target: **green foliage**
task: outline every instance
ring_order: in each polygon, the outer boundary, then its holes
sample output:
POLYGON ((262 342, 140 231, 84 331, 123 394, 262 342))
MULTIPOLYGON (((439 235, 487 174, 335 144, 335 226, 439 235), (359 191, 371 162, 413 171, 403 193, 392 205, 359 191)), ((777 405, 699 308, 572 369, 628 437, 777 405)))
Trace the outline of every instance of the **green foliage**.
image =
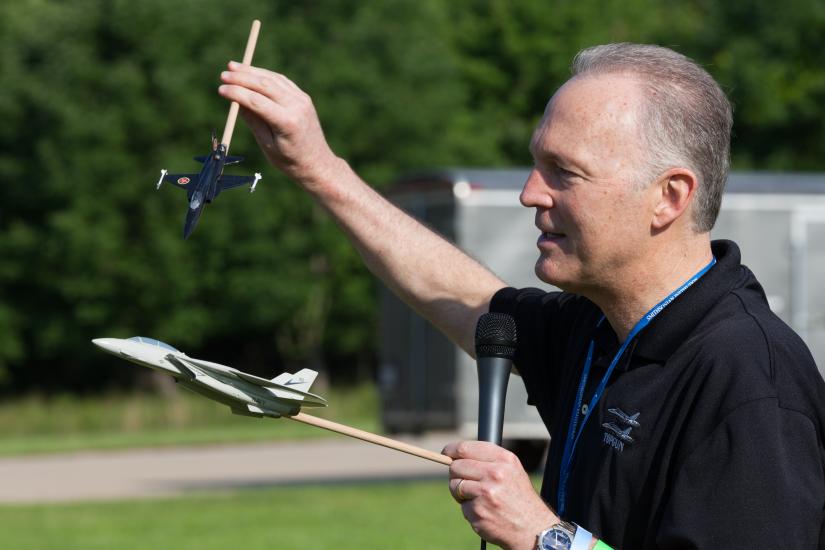
MULTIPOLYGON (((0 7, 3 87, 0 114, 8 123, 0 131, 0 176, 0 288, 4 297, 0 312, 0 368, 10 368, 15 386, 39 386, 47 379, 57 387, 85 387, 117 380, 102 367, 107 360, 88 343, 92 337, 149 334, 196 354, 240 348, 242 355, 228 358, 242 364, 268 362, 267 369, 317 365, 325 355, 356 358, 359 349, 371 349, 375 320, 372 282, 345 239, 299 189, 269 168, 255 196, 229 192, 208 209, 195 235, 186 243, 180 239, 185 200, 177 189, 153 190, 158 169, 193 170, 198 166, 190 158, 208 150, 210 129, 223 126, 227 105, 216 93, 217 75, 228 59, 240 57, 253 14, 264 21, 255 63, 281 69, 317 96, 331 141, 359 170, 377 180, 388 180, 399 168, 456 162, 457 132, 444 120, 461 105, 461 85, 450 77, 455 68, 444 42, 425 40, 431 30, 448 24, 437 3, 405 1, 351 5, 273 3, 260 10, 259 3, 189 2, 11 2, 0 7), (391 30, 381 23, 407 13, 391 30), (419 84, 428 81, 449 83, 429 88, 419 84), (441 135, 434 149, 431 136, 441 135)), ((245 171, 261 170, 266 164, 245 127, 238 126, 231 151, 248 156, 245 171)))
POLYGON ((111 369, 109 360, 88 344, 93 337, 143 334, 169 341, 190 353, 244 365, 263 374, 308 365, 369 363, 375 348, 376 309, 372 279, 335 225, 294 185, 268 167, 246 128, 237 127, 231 151, 248 158, 234 173, 264 171, 257 194, 227 193, 210 207, 190 241, 180 239, 185 200, 177 189, 153 190, 159 167, 181 172, 198 168, 191 157, 206 152, 211 128, 222 129, 227 106, 217 94, 218 74, 228 59, 241 57, 251 19, 264 22, 254 63, 286 73, 312 95, 333 148, 379 188, 404 171, 434 166, 527 164, 529 136, 549 95, 566 77, 570 59, 580 47, 611 41, 656 42, 671 46, 705 64, 727 90, 736 106, 734 164, 739 167, 791 170, 823 169, 825 146, 822 111, 825 100, 825 60, 819 43, 825 29, 825 8, 820 0, 791 0, 780 7, 758 1, 593 1, 419 0, 295 2, 117 0, 14 0, 0 4, 0 224, 0 385, 8 391, 35 387, 88 388, 131 382, 137 370, 111 369))
POLYGON ((781 4, 750 1, 716 2, 707 0, 694 3, 690 24, 677 30, 670 38, 687 45, 682 51, 703 61, 722 84, 734 104, 734 135, 732 153, 735 166, 742 168, 796 171, 821 170, 825 167, 825 127, 822 123, 825 100, 825 53, 821 46, 821 38, 825 32, 825 4, 818 0, 790 0, 781 4))
POLYGON ((206 550, 239 547, 247 549, 302 549, 315 547, 345 549, 383 548, 412 549, 468 548, 478 544, 478 538, 462 517, 460 508, 447 493, 446 473, 444 481, 319 485, 273 488, 224 494, 213 494, 172 499, 131 502, 91 503, 66 505, 6 506, 0 508, 0 526, 5 547, 18 550, 37 549, 99 549, 165 548, 206 550))

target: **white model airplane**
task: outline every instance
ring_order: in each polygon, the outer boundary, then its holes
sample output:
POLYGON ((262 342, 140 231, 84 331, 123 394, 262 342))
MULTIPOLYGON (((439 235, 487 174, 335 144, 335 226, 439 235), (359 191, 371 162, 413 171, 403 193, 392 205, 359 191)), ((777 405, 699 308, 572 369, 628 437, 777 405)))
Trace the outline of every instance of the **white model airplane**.
POLYGON ((127 360, 173 376, 180 385, 189 390, 229 406, 234 414, 257 417, 269 416, 274 418, 296 415, 302 406, 321 407, 327 404, 322 397, 308 392, 318 373, 312 370, 304 369, 294 374, 284 373, 270 380, 239 371, 223 365, 190 357, 169 345, 151 338, 137 336, 128 339, 100 338, 92 340, 95 345, 108 352, 127 360))

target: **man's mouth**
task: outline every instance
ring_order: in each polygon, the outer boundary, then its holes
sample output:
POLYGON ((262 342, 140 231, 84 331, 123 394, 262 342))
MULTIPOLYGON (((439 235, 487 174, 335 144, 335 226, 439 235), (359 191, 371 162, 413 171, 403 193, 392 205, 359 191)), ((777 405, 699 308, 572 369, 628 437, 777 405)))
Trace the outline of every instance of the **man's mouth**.
POLYGON ((539 249, 554 249, 563 245, 566 241, 566 234, 554 232, 545 231, 540 234, 536 244, 539 249))
POLYGON ((540 240, 556 240, 565 237, 566 235, 562 233, 550 232, 542 232, 540 236, 540 240))

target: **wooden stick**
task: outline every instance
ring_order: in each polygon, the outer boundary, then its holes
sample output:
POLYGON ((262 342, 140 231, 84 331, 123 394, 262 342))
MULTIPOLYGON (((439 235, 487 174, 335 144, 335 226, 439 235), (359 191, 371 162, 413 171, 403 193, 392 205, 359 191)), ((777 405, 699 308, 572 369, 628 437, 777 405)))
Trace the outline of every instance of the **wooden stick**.
MULTIPOLYGON (((239 104, 233 101, 231 104, 223 135, 220 143, 224 145, 227 155, 234 130, 239 110, 239 104)), ((242 62, 243 65, 250 65, 252 60, 258 37, 261 24, 259 20, 253 20, 242 62)))
POLYGON ((285 416, 287 418, 325 429, 372 443, 410 454, 418 457, 449 466, 452 462, 451 458, 445 455, 431 451, 415 446, 358 429, 309 415, 300 412, 293 416, 285 416))

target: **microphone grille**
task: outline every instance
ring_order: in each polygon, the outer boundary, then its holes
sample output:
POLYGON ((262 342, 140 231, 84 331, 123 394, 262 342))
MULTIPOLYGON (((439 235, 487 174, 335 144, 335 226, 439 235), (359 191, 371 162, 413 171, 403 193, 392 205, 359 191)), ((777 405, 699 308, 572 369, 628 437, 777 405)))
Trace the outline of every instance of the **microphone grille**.
POLYGON ((516 323, 512 316, 504 313, 491 312, 483 315, 479 318, 476 328, 475 339, 475 349, 477 357, 502 357, 512 360, 515 354, 517 341, 516 323))

